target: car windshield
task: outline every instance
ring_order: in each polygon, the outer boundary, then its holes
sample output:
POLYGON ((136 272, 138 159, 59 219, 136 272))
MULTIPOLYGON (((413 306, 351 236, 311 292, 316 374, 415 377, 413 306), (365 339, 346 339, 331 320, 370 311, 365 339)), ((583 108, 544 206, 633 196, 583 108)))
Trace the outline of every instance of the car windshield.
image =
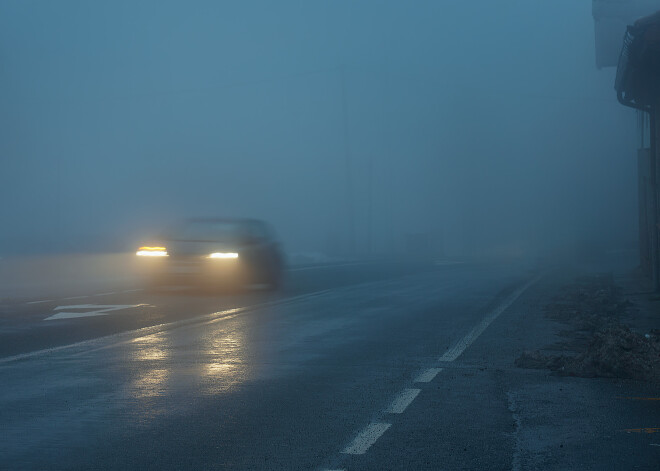
POLYGON ((170 231, 167 239, 182 241, 217 242, 239 242, 245 235, 245 224, 238 221, 190 221, 179 225, 170 231))

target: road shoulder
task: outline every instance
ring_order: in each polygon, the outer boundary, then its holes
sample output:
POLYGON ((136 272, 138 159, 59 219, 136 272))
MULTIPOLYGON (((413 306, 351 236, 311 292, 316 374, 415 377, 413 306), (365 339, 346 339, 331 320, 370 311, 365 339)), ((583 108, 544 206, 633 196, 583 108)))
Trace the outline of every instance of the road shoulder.
POLYGON ((356 457, 349 469, 375 469, 386 464, 389 469, 437 469, 439 462, 446 469, 656 469, 660 458, 660 434, 653 433, 660 424, 660 401, 651 399, 657 397, 657 388, 650 382, 628 379, 567 377, 555 374, 548 370, 517 368, 514 361, 525 351, 560 344, 564 339, 559 335, 566 326, 545 317, 543 309, 574 277, 554 274, 546 276, 508 309, 454 362, 443 365, 443 371, 422 388, 417 398, 402 417, 391 417, 393 426, 374 446, 370 456, 356 457))

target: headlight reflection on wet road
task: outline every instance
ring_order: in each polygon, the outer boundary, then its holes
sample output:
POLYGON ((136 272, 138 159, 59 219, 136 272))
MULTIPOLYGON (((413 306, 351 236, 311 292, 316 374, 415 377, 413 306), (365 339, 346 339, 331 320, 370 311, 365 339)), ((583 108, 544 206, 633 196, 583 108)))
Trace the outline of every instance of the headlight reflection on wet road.
POLYGON ((245 333, 239 330, 228 331, 219 329, 205 337, 203 349, 200 353, 202 362, 199 369, 205 394, 212 395, 229 391, 248 376, 248 370, 245 358, 245 333))
MULTIPOLYGON (((199 394, 212 395, 228 392, 248 377, 249 369, 246 362, 245 333, 237 326, 229 326, 212 321, 203 326, 207 331, 202 337, 198 335, 198 326, 161 332, 137 338, 126 344, 126 358, 131 378, 126 387, 126 393, 129 398, 136 400, 195 395, 199 394)), ((143 410, 147 404, 141 404, 140 408, 148 416, 158 415, 159 406, 157 402, 149 401, 147 409, 154 409, 150 411, 143 410)))
POLYGON ((129 343, 131 348, 130 356, 133 361, 137 376, 128 386, 129 394, 136 398, 145 398, 163 395, 167 393, 168 379, 170 375, 170 368, 171 345, 166 331, 160 333, 138 338, 129 343))

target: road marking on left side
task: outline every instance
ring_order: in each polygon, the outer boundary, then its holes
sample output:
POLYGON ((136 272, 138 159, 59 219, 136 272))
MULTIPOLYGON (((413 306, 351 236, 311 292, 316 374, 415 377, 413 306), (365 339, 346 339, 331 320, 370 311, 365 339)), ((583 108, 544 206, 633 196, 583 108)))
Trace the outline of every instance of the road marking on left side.
MULTIPOLYGON (((198 315, 192 317, 121 332, 63 345, 0 358, 0 365, 63 351, 70 349, 94 346, 105 343, 107 345, 88 350, 85 352, 96 351, 131 342, 127 340, 117 340, 130 336, 146 336, 155 334, 166 330, 173 329, 193 324, 208 324, 232 318, 267 307, 285 305, 298 301, 320 297, 333 291, 329 289, 288 297, 242 307, 198 315), (116 339, 115 343, 109 343, 116 339)), ((365 286, 370 284, 365 283, 356 286, 365 286)))
POLYGON ((57 311, 63 311, 43 319, 46 321, 51 320, 77 318, 99 316, 106 315, 111 312, 121 310, 145 306, 148 304, 118 305, 107 305, 85 304, 80 305, 57 306, 54 310, 57 311))
POLYGON ((122 293, 131 293, 135 292, 144 291, 143 287, 136 289, 132 289, 120 291, 115 291, 99 293, 88 295, 84 295, 76 296, 54 299, 47 299, 43 300, 31 301, 24 303, 27 305, 38 304, 42 303, 59 301, 77 299, 92 298, 92 297, 112 295, 122 293))

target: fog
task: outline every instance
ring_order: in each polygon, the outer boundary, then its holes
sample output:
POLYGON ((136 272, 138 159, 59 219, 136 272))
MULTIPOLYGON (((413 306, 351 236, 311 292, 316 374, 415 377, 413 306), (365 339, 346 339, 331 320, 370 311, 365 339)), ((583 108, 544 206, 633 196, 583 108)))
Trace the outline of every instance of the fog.
POLYGON ((637 237, 636 114, 617 103, 613 85, 615 69, 595 69, 591 1, 562 0, 396 1, 115 1, 111 2, 6 0, 0 3, 0 184, 1 210, 0 256, 22 253, 131 250, 148 234, 178 218, 201 216, 246 216, 265 219, 275 226, 289 252, 314 252, 340 257, 406 252, 419 233, 436 255, 523 255, 564 248, 598 246, 610 249, 633 248, 637 237))

